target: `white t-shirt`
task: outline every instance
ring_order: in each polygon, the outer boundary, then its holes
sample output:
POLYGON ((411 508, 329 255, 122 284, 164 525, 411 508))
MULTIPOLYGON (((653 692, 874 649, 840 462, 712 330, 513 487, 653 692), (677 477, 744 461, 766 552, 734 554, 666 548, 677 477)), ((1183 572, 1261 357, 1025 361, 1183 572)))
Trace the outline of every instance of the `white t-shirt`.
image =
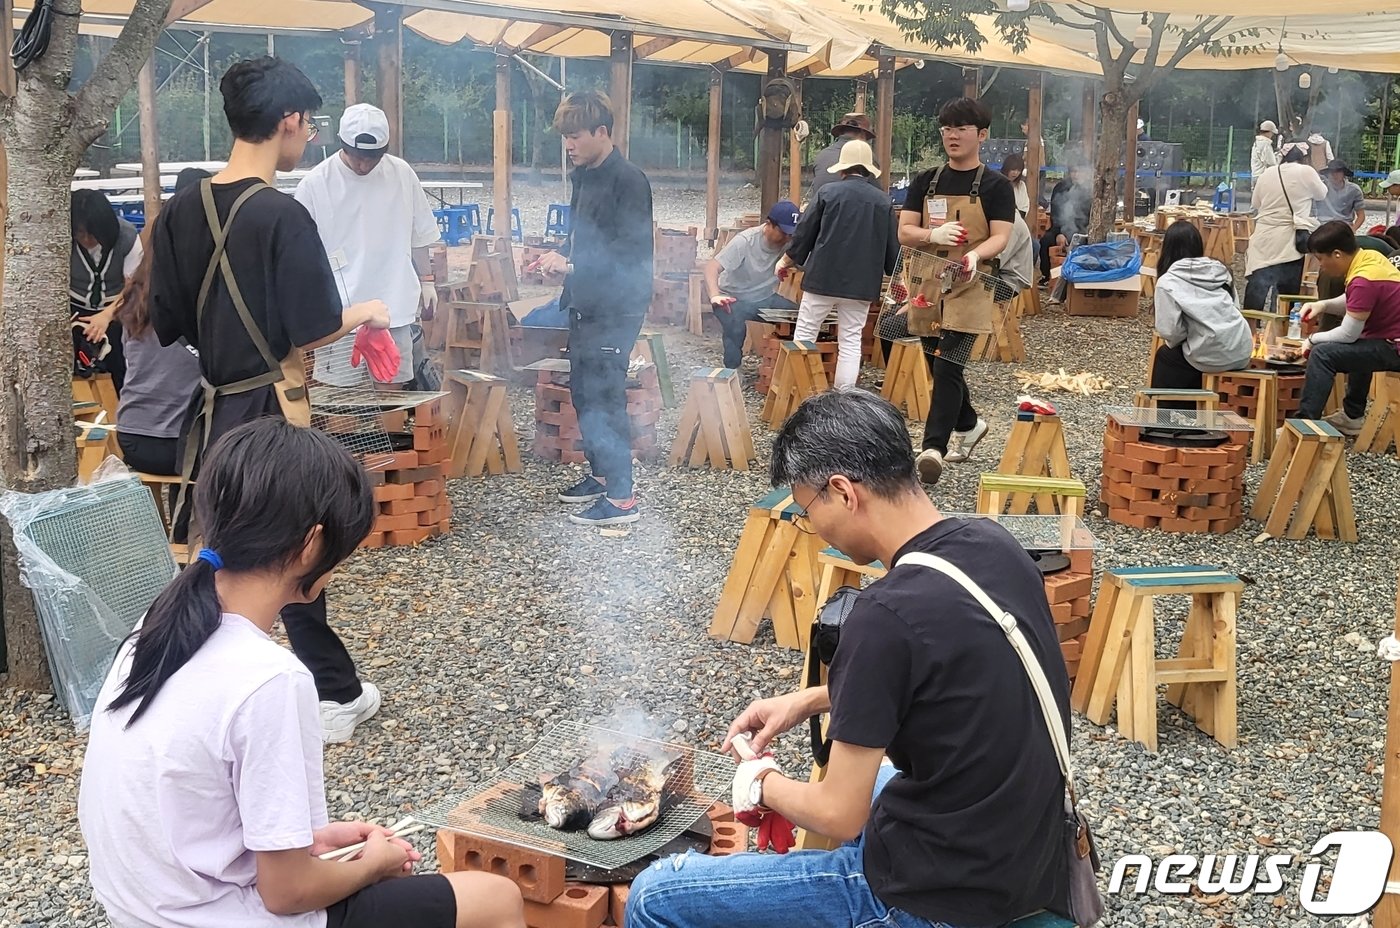
POLYGON ((256 852, 310 847, 313 831, 327 824, 323 784, 321 735, 317 697, 312 676, 297 658, 241 615, 224 614, 216 631, 183 667, 168 679, 143 716, 127 729, 136 702, 111 713, 106 710, 129 671, 133 644, 122 646, 101 690, 92 721, 79 795, 79 819, 89 855, 93 892, 116 928, 217 928, 263 926, 282 928, 325 928, 325 911, 278 917, 267 911, 256 888, 256 852))
POLYGON ((412 248, 427 246, 441 239, 438 225, 416 173, 404 160, 387 154, 368 176, 356 175, 337 152, 312 169, 296 188, 295 198, 305 206, 317 224, 320 236, 335 271, 348 305, 378 298, 388 304, 391 327, 405 326, 417 320, 422 290, 411 256, 412 248))

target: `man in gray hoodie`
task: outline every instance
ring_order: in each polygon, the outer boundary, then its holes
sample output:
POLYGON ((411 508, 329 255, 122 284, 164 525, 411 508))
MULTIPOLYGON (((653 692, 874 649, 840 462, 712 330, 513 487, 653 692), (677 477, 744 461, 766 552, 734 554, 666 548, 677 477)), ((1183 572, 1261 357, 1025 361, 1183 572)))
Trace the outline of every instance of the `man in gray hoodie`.
POLYGON ((1204 246, 1200 234, 1192 224, 1178 221, 1168 228, 1163 242, 1155 296, 1155 329, 1165 343, 1157 350, 1150 387, 1176 389, 1201 389, 1203 373, 1237 370, 1247 365, 1253 351, 1253 340, 1248 322, 1237 309, 1230 270, 1218 261, 1204 257, 1204 246))

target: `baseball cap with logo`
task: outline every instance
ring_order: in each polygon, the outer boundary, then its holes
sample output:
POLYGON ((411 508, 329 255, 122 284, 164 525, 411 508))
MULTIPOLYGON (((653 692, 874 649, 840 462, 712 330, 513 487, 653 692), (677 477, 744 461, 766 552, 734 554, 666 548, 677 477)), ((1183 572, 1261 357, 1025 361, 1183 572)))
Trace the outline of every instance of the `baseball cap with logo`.
POLYGON ((800 217, 800 210, 795 204, 788 200, 779 200, 770 208, 767 218, 771 222, 785 234, 791 235, 795 230, 800 217))
POLYGON ((339 138, 346 148, 356 151, 368 153, 381 153, 389 144, 389 127, 386 114, 380 109, 368 104, 356 104, 347 108, 340 119, 339 138))

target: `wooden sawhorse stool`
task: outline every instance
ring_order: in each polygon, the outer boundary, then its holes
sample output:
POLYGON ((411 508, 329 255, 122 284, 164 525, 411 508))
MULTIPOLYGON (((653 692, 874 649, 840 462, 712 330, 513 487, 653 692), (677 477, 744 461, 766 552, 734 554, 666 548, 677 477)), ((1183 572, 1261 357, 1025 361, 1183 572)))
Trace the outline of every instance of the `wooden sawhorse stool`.
POLYGON ((632 353, 633 358, 639 357, 655 366, 664 407, 671 408, 675 406, 674 386, 665 349, 663 334, 658 332, 643 332, 638 337, 632 353))
POLYGON ((861 588, 863 578, 880 579, 886 575, 888 569, 879 562, 863 565, 858 565, 842 552, 834 548, 828 547, 819 552, 817 560, 821 573, 816 600, 817 608, 823 607, 837 589, 843 586, 861 588))
POLYGON ((814 342, 786 341, 780 343, 777 359, 761 416, 772 428, 778 429, 806 397, 828 390, 829 384, 819 349, 814 342))
MULTIPOLYGON (((169 496, 169 488, 173 487, 178 488, 182 481, 181 475, 161 475, 137 472, 137 476, 141 483, 151 492, 157 511, 167 535, 171 535, 173 521, 176 517, 173 498, 169 496)), ((186 497, 192 497, 194 482, 190 481, 186 497)))
MULTIPOLYGON (((1013 425, 995 473, 1006 475, 1068 479, 1072 477, 1061 421, 1057 415, 1045 415, 1020 412, 1013 425)), ((1011 514, 1026 513, 1030 497, 1018 495, 1012 498, 1011 514)))
POLYGON ((893 340, 887 362, 885 379, 881 391, 882 397, 904 411, 906 419, 923 423, 927 419, 931 405, 933 393, 933 379, 926 359, 921 340, 917 338, 893 340))
POLYGON ((749 421, 744 403, 739 375, 735 369, 697 369, 692 376, 690 388, 682 411, 677 433, 668 462, 672 467, 686 464, 693 469, 708 463, 712 469, 748 470, 750 460, 756 457, 749 421))
POLYGON ((1237 746, 1236 691, 1236 612, 1244 583, 1227 572, 1207 566, 1117 568, 1104 571, 1070 705, 1096 725, 1106 725, 1116 700, 1118 726, 1123 735, 1156 752, 1158 748, 1156 689, 1159 684, 1168 684, 1167 700, 1193 718, 1199 728, 1228 748, 1237 746), (1192 601, 1177 659, 1157 660, 1154 653, 1154 604, 1158 595, 1191 594, 1192 601))
POLYGON ((1273 451, 1273 442, 1276 429, 1278 393, 1276 372, 1269 370, 1244 369, 1236 371, 1202 374, 1203 389, 1217 393, 1224 404, 1232 407, 1251 423, 1253 430, 1251 438, 1250 463, 1258 463, 1267 459, 1273 451))
POLYGON ((106 414, 106 425, 110 427, 116 424, 117 418, 118 398, 110 373, 94 373, 87 377, 72 377, 73 398, 75 403, 91 402, 99 405, 106 414))
POLYGON ((1010 363, 1023 362, 1027 356, 1014 301, 994 305, 993 312, 993 332, 977 336, 972 351, 972 359, 1010 363))
POLYGON ((1265 532, 1275 538, 1303 539, 1313 527, 1320 538, 1357 542, 1358 536, 1345 459, 1345 437, 1323 420, 1290 419, 1285 422, 1281 438, 1258 489, 1251 513, 1252 518, 1265 522, 1265 532))
POLYGON ((979 492, 977 512, 996 518, 1005 514, 1015 515, 1025 514, 1031 499, 1035 500, 1038 513, 1045 516, 1061 515, 1061 550, 1070 550, 1077 519, 1083 515, 1086 489, 1082 482, 1072 478, 1011 475, 983 472, 979 477, 979 492))
POLYGON ((750 644, 763 617, 771 617, 779 646, 803 650, 817 609, 818 553, 825 545, 817 536, 800 531, 793 519, 800 510, 788 489, 777 489, 752 504, 709 628, 711 636, 750 644))
POLYGON ((1219 395, 1213 391, 1204 389, 1198 390, 1162 388, 1147 388, 1135 392, 1134 405, 1139 408, 1158 409, 1161 402, 1190 402, 1199 410, 1212 411, 1218 409, 1219 395))
POLYGON ((1385 454, 1393 443, 1400 452, 1400 373, 1390 372, 1379 372, 1373 376, 1370 402, 1361 432, 1357 437, 1354 451, 1385 454))
POLYGON ((483 472, 491 474, 518 473, 523 470, 518 441, 508 402, 507 380, 475 370, 448 370, 444 377, 449 393, 449 423, 448 442, 450 457, 447 473, 450 478, 483 476, 483 472))

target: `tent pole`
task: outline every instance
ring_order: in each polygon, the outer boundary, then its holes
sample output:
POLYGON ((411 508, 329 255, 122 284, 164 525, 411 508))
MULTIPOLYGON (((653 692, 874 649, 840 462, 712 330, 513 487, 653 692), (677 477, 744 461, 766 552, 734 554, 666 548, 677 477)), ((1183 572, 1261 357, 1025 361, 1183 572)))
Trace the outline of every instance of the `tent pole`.
POLYGON ((404 155, 402 108, 402 31, 401 27, 403 6, 394 6, 375 7, 375 30, 378 49, 377 64, 377 78, 380 108, 385 112, 390 129, 389 152, 399 157, 404 155))
POLYGON ((149 224, 154 223, 162 205, 162 190, 160 182, 158 134, 157 126, 155 76, 155 56, 154 51, 139 72, 138 81, 139 123, 145 222, 149 224))
POLYGON ((706 187, 706 237, 712 246, 718 240, 719 177, 721 159, 723 84, 723 71, 715 70, 709 77, 709 108, 706 187))
POLYGON ((857 80, 855 83, 855 99, 853 112, 861 114, 866 113, 867 107, 867 93, 868 83, 864 80, 857 80))
POLYGON ((628 153, 632 80, 632 63, 634 55, 633 34, 625 32, 614 32, 611 37, 610 68, 610 86, 609 95, 613 104, 614 116, 613 139, 615 145, 625 157, 628 153))
MULTIPOLYGON (((802 144, 794 131, 789 130, 789 172, 788 199, 795 204, 800 204, 802 159, 802 144)), ((798 101, 800 106, 804 82, 798 78, 795 82, 798 89, 798 101)))
MULTIPOLYGON (((1096 115, 1098 100, 1095 86, 1092 81, 1086 81, 1082 93, 1081 141, 1082 149, 1081 156, 1084 164, 1092 164, 1094 156, 1094 144, 1096 115)), ((1132 122, 1135 127, 1135 117, 1132 122)))
POLYGON ((344 84, 345 104, 347 108, 360 102, 361 92, 361 76, 359 50, 359 42, 349 42, 344 45, 344 84))
MULTIPOLYGON (((759 153, 757 161, 761 195, 760 213, 765 215, 779 197, 781 181, 783 129, 761 126, 759 133, 759 153)), ((766 51, 767 65, 765 81, 786 76, 788 54, 784 51, 766 51)))
POLYGON ((1139 104, 1134 102, 1127 115, 1124 193, 1124 222, 1129 225, 1134 221, 1136 205, 1138 132, 1137 127, 1139 104))
POLYGON ((204 157, 206 161, 211 160, 211 134, 210 113, 211 97, 209 48, 212 38, 212 32, 205 31, 202 42, 203 94, 202 135, 204 157))
MULTIPOLYGON (((1388 711, 1386 729, 1380 825, 1381 832, 1389 837, 1393 844, 1400 845, 1400 662, 1391 663, 1388 711)), ((1400 928, 1400 894, 1388 892, 1383 894, 1374 914, 1374 928, 1400 928)), ((1391 860, 1388 881, 1392 884, 1400 881, 1400 853, 1391 860)), ((1400 638, 1400 592, 1397 592, 1395 630, 1394 634, 1400 638)))
MULTIPOLYGON (((1043 100, 1044 72, 1037 72, 1030 82, 1028 97, 1027 137, 1024 175, 1030 204, 1026 220, 1034 236, 1038 217, 1041 170, 1044 162, 1044 153, 1042 149, 1043 123, 1043 100)), ((1040 309, 1040 298, 1038 288, 1031 286, 1029 292, 1033 308, 1037 313, 1040 309)))
POLYGON ((883 188, 888 190, 891 182, 893 116, 895 84, 895 62, 893 56, 881 54, 877 59, 877 113, 874 127, 876 132, 876 149, 875 154, 877 165, 882 171, 880 181, 883 188))
POLYGON ((979 95, 980 73, 980 68, 973 67, 962 69, 963 93, 964 98, 977 99, 979 95))
POLYGON ((511 57, 507 54, 498 50, 496 57, 496 98, 493 116, 493 207, 495 211, 494 229, 498 240, 504 242, 506 251, 510 248, 511 236, 512 129, 511 120, 511 57))

